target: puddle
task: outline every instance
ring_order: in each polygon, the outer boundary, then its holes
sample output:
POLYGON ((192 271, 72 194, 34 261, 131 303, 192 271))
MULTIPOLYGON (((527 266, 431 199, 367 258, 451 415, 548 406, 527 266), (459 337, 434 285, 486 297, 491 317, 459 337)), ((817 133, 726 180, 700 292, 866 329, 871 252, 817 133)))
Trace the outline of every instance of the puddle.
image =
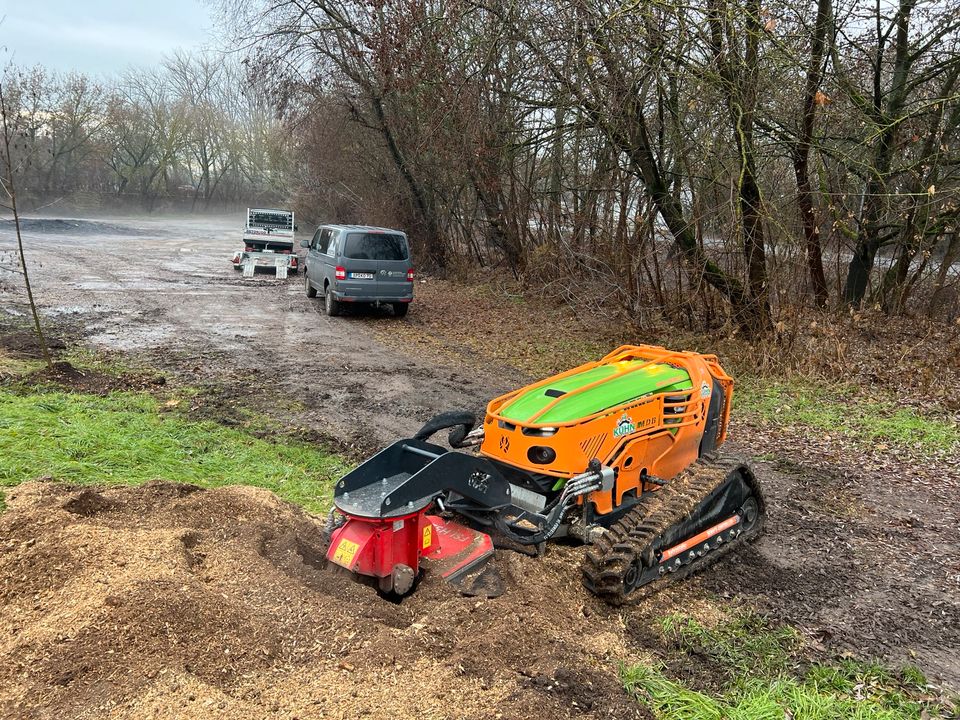
POLYGON ((127 351, 161 347, 170 347, 174 345, 177 333, 174 327, 166 325, 155 325, 150 327, 134 328, 117 327, 106 329, 89 337, 89 342, 95 345, 112 349, 127 351))
POLYGON ((78 305, 72 305, 70 306, 60 306, 44 309, 43 314, 50 317, 60 317, 64 316, 84 314, 95 310, 91 308, 78 305))

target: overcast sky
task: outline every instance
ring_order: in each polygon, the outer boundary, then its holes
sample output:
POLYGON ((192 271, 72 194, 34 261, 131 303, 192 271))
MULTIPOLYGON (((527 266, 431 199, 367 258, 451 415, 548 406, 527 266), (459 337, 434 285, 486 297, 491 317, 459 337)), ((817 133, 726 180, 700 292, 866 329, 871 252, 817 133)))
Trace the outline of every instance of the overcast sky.
POLYGON ((195 49, 212 43, 213 22, 208 8, 198 0, 0 0, 0 46, 6 47, 7 52, 0 54, 0 63, 5 64, 11 57, 18 66, 39 64, 61 71, 76 70, 96 74, 111 74, 129 67, 155 65, 163 55, 172 53, 176 48, 195 49))

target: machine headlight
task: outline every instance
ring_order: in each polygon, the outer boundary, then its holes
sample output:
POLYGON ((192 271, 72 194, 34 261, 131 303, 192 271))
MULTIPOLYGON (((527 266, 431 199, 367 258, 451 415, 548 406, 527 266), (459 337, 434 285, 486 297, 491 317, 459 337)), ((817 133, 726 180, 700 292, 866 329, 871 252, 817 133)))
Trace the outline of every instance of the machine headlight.
POLYGON ((552 463, 556 458, 556 453, 553 448, 542 446, 533 446, 528 450, 527 455, 529 461, 535 464, 544 465, 552 463))

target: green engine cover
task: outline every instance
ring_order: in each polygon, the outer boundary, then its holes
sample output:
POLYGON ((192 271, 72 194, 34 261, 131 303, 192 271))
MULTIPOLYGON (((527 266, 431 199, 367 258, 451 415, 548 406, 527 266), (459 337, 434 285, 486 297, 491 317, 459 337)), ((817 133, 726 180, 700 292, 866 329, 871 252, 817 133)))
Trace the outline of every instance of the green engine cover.
POLYGON ((500 412, 503 417, 516 422, 555 423, 571 422, 650 394, 655 393, 689 390, 693 387, 687 372, 664 363, 653 364, 596 386, 588 390, 565 397, 568 393, 624 371, 645 364, 644 360, 627 360, 599 366, 541 385, 523 393, 508 403, 500 412), (555 405, 540 417, 532 419, 541 411, 556 400, 555 405))

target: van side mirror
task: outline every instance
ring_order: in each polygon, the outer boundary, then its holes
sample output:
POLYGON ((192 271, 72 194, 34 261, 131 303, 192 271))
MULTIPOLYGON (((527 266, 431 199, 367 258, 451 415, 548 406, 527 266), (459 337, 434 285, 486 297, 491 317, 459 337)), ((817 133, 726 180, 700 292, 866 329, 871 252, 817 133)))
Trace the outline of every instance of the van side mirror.
POLYGON ((300 243, 300 247, 303 248, 308 248, 310 244, 308 240, 301 240, 300 243))

